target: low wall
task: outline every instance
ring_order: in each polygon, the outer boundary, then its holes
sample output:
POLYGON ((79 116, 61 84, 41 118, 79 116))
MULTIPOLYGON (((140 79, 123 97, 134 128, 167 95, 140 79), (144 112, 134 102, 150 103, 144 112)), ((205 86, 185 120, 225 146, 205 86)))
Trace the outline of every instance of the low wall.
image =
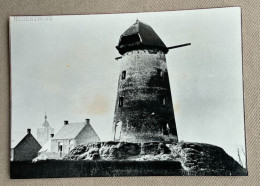
POLYGON ((181 163, 177 161, 149 161, 151 162, 143 161, 82 161, 60 160, 47 160, 45 161, 40 161, 35 163, 27 162, 11 162, 11 178, 14 179, 40 178, 50 178, 73 177, 82 177, 117 176, 162 176, 183 175, 187 174, 182 168, 181 163))

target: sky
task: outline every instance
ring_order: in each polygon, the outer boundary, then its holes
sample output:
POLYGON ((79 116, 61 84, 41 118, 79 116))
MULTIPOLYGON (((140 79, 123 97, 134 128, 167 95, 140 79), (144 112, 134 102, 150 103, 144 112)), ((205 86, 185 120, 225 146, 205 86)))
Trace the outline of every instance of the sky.
POLYGON ((12 108, 11 131, 12 139, 25 134, 27 128, 32 128, 32 133, 35 137, 37 128, 41 127, 44 120, 44 114, 47 113, 49 123, 57 132, 63 125, 64 119, 73 122, 83 122, 86 118, 90 119, 91 124, 103 141, 112 140, 112 128, 116 97, 120 60, 116 62, 115 58, 120 56, 115 47, 118 43, 121 34, 134 23, 137 19, 151 26, 168 47, 191 42, 190 46, 170 50, 166 57, 178 135, 179 140, 194 142, 208 143, 222 147, 227 153, 237 160, 237 148, 245 148, 243 98, 242 68, 241 25, 241 11, 239 7, 229 8, 142 13, 80 15, 40 17, 10 17, 11 50, 11 90, 12 108))

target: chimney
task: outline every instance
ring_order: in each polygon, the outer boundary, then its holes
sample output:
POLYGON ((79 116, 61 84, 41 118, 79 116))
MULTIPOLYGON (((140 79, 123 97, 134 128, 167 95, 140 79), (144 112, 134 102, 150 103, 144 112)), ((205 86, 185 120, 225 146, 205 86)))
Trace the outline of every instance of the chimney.
POLYGON ((50 134, 50 138, 53 138, 54 136, 54 134, 50 134))
POLYGON ((86 119, 85 118, 86 124, 90 124, 90 119, 86 119))
POLYGON ((69 121, 68 120, 64 120, 64 125, 68 125, 69 123, 69 121))
POLYGON ((27 131, 28 134, 31 134, 31 129, 28 128, 27 131))

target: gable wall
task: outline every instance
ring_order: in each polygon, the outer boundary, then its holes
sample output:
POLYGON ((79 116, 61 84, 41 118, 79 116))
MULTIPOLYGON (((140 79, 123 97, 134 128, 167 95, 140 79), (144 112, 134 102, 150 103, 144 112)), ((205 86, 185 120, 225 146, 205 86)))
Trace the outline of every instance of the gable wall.
POLYGON ((38 153, 38 152, 41 148, 40 144, 37 141, 31 134, 27 134, 23 140, 14 148, 13 153, 13 161, 30 161, 34 158, 37 157, 38 153))
POLYGON ((75 146, 82 144, 85 144, 89 142, 96 142, 100 141, 100 139, 92 127, 88 124, 85 125, 85 126, 75 139, 75 146))

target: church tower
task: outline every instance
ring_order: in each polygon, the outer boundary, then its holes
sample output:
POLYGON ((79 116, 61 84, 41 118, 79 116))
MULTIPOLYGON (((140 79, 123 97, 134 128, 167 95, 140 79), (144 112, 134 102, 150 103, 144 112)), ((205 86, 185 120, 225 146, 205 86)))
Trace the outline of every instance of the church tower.
POLYGON ((165 55, 169 49, 185 46, 190 44, 186 44, 173 47, 167 47, 160 38, 150 26, 137 20, 136 22, 121 35, 117 49, 122 56, 117 58, 116 58, 120 64, 120 71, 118 83, 117 99, 116 101, 113 126, 113 138, 117 141, 124 141, 141 142, 156 141, 177 142, 178 140, 177 132, 174 113, 169 80, 165 55))
POLYGON ((47 117, 46 112, 44 118, 45 120, 43 124, 42 123, 42 128, 38 128, 37 131, 37 140, 40 144, 42 146, 46 144, 49 139, 52 133, 53 135, 54 133, 54 129, 50 127, 48 120, 47 122, 47 117))

